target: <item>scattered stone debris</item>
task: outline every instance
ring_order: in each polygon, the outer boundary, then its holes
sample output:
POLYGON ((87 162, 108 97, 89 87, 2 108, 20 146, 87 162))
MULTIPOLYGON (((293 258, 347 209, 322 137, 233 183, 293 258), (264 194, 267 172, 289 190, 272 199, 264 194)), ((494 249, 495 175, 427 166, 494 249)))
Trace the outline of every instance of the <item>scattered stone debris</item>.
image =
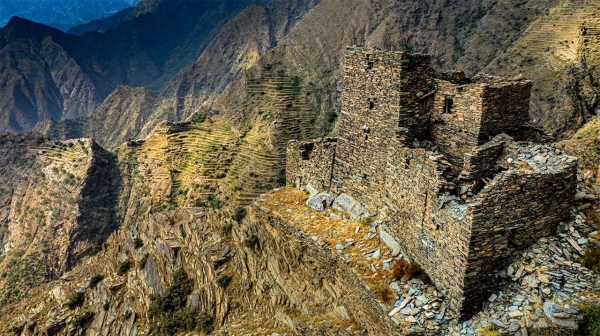
MULTIPOLYGON (((579 311, 580 305, 600 303, 600 277, 579 263, 578 259, 588 244, 599 244, 593 227, 586 222, 584 215, 574 205, 571 210, 573 220, 560 224, 557 235, 541 238, 526 249, 509 265, 494 275, 498 284, 497 289, 487 299, 478 313, 467 320, 462 320, 451 308, 446 296, 432 284, 416 278, 405 281, 393 278, 394 261, 407 258, 400 249, 394 249, 394 241, 388 241, 379 216, 374 219, 367 230, 367 234, 363 233, 364 227, 357 223, 349 214, 330 208, 323 212, 305 211, 300 204, 290 213, 275 209, 288 204, 268 205, 272 198, 266 197, 257 201, 284 218, 291 225, 304 231, 315 240, 330 246, 352 265, 376 295, 383 285, 395 295, 390 302, 381 302, 382 310, 402 334, 453 335, 478 335, 482 330, 491 328, 499 330, 503 334, 526 336, 537 330, 542 331, 546 329, 572 331, 577 328, 580 320, 579 311), (578 249, 571 243, 576 241, 578 249)), ((295 194, 303 192, 289 188, 278 190, 276 194, 295 194)))

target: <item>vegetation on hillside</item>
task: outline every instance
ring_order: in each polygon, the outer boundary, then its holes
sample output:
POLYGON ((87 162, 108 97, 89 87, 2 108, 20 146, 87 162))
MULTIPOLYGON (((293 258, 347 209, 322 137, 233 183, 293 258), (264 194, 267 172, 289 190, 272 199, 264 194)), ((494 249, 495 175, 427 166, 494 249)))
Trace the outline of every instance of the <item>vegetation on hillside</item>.
POLYGON ((213 330, 212 320, 212 316, 204 312, 198 312, 192 307, 186 307, 187 300, 193 289, 193 280, 189 278, 183 269, 177 269, 172 276, 171 285, 161 294, 152 295, 150 305, 148 311, 149 315, 155 319, 155 327, 162 335, 173 335, 179 332, 190 331, 200 331, 208 334, 213 330))

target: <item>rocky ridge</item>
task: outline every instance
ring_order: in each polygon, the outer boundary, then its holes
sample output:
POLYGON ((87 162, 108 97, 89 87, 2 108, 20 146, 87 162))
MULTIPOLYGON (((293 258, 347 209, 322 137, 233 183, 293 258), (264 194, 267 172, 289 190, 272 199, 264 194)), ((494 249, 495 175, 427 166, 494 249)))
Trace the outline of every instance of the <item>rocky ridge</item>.
POLYGON ((241 334, 270 335, 274 332, 301 334, 388 334, 390 330, 373 296, 345 263, 331 250, 325 249, 304 234, 297 231, 256 206, 250 208, 245 217, 222 211, 193 208, 154 214, 134 227, 116 232, 106 243, 102 251, 57 281, 37 288, 33 294, 33 300, 23 301, 12 307, 4 307, 2 318, 11 322, 4 325, 25 335, 41 334, 45 332, 66 332, 75 334, 116 334, 127 335, 148 332, 157 327, 149 320, 147 312, 149 294, 163 292, 169 284, 168 275, 181 266, 194 281, 194 290, 189 299, 189 304, 212 315, 217 334, 241 334), (85 293, 85 298, 78 308, 68 309, 69 297, 76 292, 85 293), (87 312, 93 313, 85 325, 77 325, 78 318, 87 312), (100 274, 103 278, 92 288, 88 285, 91 278, 100 274), (227 285, 221 287, 216 281, 226 275, 230 277, 227 285))
POLYGON ((0 279, 0 298, 4 303, 25 297, 28 290, 50 279, 55 279, 76 265, 80 258, 99 247, 118 226, 115 215, 116 195, 111 192, 119 180, 115 176, 115 163, 113 157, 90 139, 59 141, 49 141, 38 134, 6 134, 0 137, 2 148, 0 175, 2 188, 0 192, 0 235, 3 247, 0 256, 0 271, 4 275, 0 279))

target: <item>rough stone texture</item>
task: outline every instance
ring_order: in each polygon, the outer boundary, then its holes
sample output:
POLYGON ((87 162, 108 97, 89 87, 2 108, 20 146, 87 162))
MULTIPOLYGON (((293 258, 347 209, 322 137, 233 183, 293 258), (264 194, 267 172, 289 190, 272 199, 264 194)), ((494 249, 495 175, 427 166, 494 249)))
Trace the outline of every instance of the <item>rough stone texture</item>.
POLYGON ((297 187, 310 185, 312 187, 322 191, 330 188, 332 175, 333 162, 335 154, 337 139, 331 138, 326 138, 319 141, 298 142, 294 140, 290 141, 287 147, 286 185, 293 185, 297 187))
POLYGON ((434 99, 433 110, 430 114, 432 127, 431 132, 432 139, 451 162, 460 165, 465 154, 476 147, 489 141, 492 137, 501 133, 506 133, 510 135, 521 135, 520 129, 529 123, 529 100, 532 82, 521 79, 513 80, 483 75, 470 79, 455 75, 447 80, 437 80, 437 92, 434 99), (452 100, 451 109, 445 105, 448 100, 452 100))
POLYGON ((375 51, 370 49, 350 48, 346 56, 345 73, 345 85, 342 97, 342 105, 339 126, 339 142, 335 162, 336 168, 333 174, 332 189, 339 192, 347 192, 369 204, 377 204, 381 200, 372 191, 380 188, 385 182, 385 170, 387 166, 388 150, 399 145, 395 135, 400 132, 406 142, 424 135, 426 128, 426 115, 419 114, 417 93, 423 94, 434 90, 434 70, 427 66, 430 62, 429 56, 394 52, 375 51))
POLYGON ((350 195, 342 193, 337 197, 335 199, 332 206, 334 209, 347 212, 354 217, 357 218, 364 214, 365 208, 350 195))
MULTIPOLYGON (((383 212, 388 216, 381 228, 398 242, 404 255, 420 264, 440 290, 446 295, 452 309, 463 314, 471 314, 486 300, 495 288, 494 274, 512 261, 517 253, 525 249, 536 239, 553 233, 559 223, 568 218, 570 205, 576 188, 577 158, 563 155, 552 146, 533 145, 515 142, 531 135, 528 119, 528 104, 532 82, 520 78, 510 79, 483 75, 470 79, 459 72, 435 75, 428 56, 350 47, 346 55, 345 84, 339 127, 339 140, 329 139, 324 142, 290 142, 288 148, 287 185, 299 187, 311 184, 321 191, 326 190, 342 194, 338 198, 356 197, 355 204, 366 204, 365 213, 383 212)), ((350 206, 339 208, 349 212, 350 206)))
POLYGON ((332 196, 326 193, 321 193, 314 195, 309 198, 306 203, 308 206, 314 209, 319 211, 323 211, 333 203, 333 199, 332 196))

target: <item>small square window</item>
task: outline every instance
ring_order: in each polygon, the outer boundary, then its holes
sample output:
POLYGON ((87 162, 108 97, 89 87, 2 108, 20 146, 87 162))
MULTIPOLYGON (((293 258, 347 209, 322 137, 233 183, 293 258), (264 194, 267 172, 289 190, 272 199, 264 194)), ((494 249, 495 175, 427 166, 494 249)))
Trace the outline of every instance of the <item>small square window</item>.
POLYGON ((369 104, 369 110, 373 110, 375 106, 375 103, 372 101, 370 101, 369 104))
POLYGON ((371 61, 369 62, 368 63, 367 69, 373 69, 374 65, 374 62, 371 61))
POLYGON ((444 107, 444 113, 449 114, 453 113, 452 112, 453 106, 453 99, 447 97, 445 98, 444 107))

